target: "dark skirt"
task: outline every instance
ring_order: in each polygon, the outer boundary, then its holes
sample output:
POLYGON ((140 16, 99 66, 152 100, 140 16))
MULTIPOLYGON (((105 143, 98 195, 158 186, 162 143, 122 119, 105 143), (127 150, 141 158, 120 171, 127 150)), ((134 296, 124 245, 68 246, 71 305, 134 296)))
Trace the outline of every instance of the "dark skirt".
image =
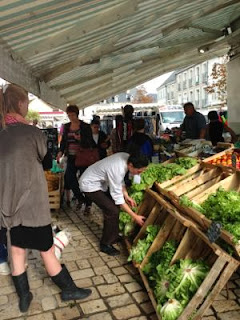
MULTIPOLYGON (((31 227, 19 226, 11 228, 10 232, 11 238, 11 244, 14 246, 26 249, 30 249, 42 251, 47 251, 52 247, 53 243, 53 234, 51 224, 49 224, 49 225, 41 227, 31 227)), ((2 237, 1 241, 2 243, 6 243, 6 229, 2 229, 2 237)))

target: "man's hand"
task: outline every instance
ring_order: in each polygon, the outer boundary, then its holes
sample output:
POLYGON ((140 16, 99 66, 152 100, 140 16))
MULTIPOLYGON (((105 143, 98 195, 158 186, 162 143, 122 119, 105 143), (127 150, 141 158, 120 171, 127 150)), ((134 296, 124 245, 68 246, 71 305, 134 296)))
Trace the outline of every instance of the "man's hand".
POLYGON ((134 218, 137 224, 141 226, 143 226, 145 221, 146 217, 138 215, 137 214, 134 218))
POLYGON ((135 200, 128 196, 125 196, 125 201, 132 207, 136 207, 137 205, 135 201, 135 200))

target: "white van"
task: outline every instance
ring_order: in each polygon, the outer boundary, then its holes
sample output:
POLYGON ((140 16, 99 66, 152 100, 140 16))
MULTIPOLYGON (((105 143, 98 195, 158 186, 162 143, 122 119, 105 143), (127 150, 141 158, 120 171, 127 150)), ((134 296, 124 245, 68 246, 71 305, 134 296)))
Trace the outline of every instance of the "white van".
POLYGON ((159 110, 159 129, 161 133, 167 129, 171 129, 175 127, 180 127, 184 119, 185 115, 184 110, 182 109, 174 109, 172 110, 159 110))

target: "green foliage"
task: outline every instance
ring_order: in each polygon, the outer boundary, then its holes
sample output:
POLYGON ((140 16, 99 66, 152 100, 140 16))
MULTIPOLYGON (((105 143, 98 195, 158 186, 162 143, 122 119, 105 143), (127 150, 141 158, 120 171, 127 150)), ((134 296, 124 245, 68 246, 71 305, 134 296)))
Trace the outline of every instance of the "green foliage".
POLYGON ((184 206, 193 208, 202 213, 205 214, 205 210, 202 207, 202 206, 192 201, 185 195, 184 195, 180 197, 180 205, 183 205, 184 206))
POLYGON ((134 184, 131 189, 134 191, 137 191, 144 190, 151 187, 155 181, 162 183, 163 182, 171 179, 175 176, 179 175, 183 175, 186 173, 186 169, 188 169, 192 167, 197 163, 196 159, 186 157, 186 158, 178 158, 179 164, 175 163, 163 164, 149 164, 148 168, 141 174, 141 183, 139 184, 134 184))
POLYGON ((27 121, 31 121, 36 120, 40 121, 40 116, 39 112, 32 110, 28 110, 28 112, 26 118, 27 121))
POLYGON ((130 254, 128 258, 128 261, 134 261, 138 263, 141 263, 143 260, 148 250, 155 238, 159 230, 159 226, 153 225, 149 225, 148 227, 147 225, 145 237, 144 239, 139 239, 136 245, 137 246, 133 246, 130 252, 130 254))

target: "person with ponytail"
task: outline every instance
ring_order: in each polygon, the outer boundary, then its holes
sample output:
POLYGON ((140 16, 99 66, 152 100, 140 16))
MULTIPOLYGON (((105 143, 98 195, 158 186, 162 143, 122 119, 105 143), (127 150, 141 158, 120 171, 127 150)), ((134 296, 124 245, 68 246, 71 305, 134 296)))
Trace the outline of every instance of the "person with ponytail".
POLYGON ((50 209, 49 206, 47 185, 42 165, 42 161, 47 151, 46 139, 42 132, 36 127, 29 125, 25 119, 28 111, 28 94, 26 90, 14 84, 9 84, 0 89, 0 177, 0 228, 4 231, 8 249, 8 256, 10 260, 12 277, 15 288, 19 297, 19 308, 21 312, 27 312, 33 297, 30 291, 25 263, 26 249, 32 249, 39 250, 47 271, 53 281, 61 290, 61 297, 63 301, 81 299, 85 298, 91 294, 91 290, 76 287, 65 265, 61 265, 55 255, 54 251, 50 209))

